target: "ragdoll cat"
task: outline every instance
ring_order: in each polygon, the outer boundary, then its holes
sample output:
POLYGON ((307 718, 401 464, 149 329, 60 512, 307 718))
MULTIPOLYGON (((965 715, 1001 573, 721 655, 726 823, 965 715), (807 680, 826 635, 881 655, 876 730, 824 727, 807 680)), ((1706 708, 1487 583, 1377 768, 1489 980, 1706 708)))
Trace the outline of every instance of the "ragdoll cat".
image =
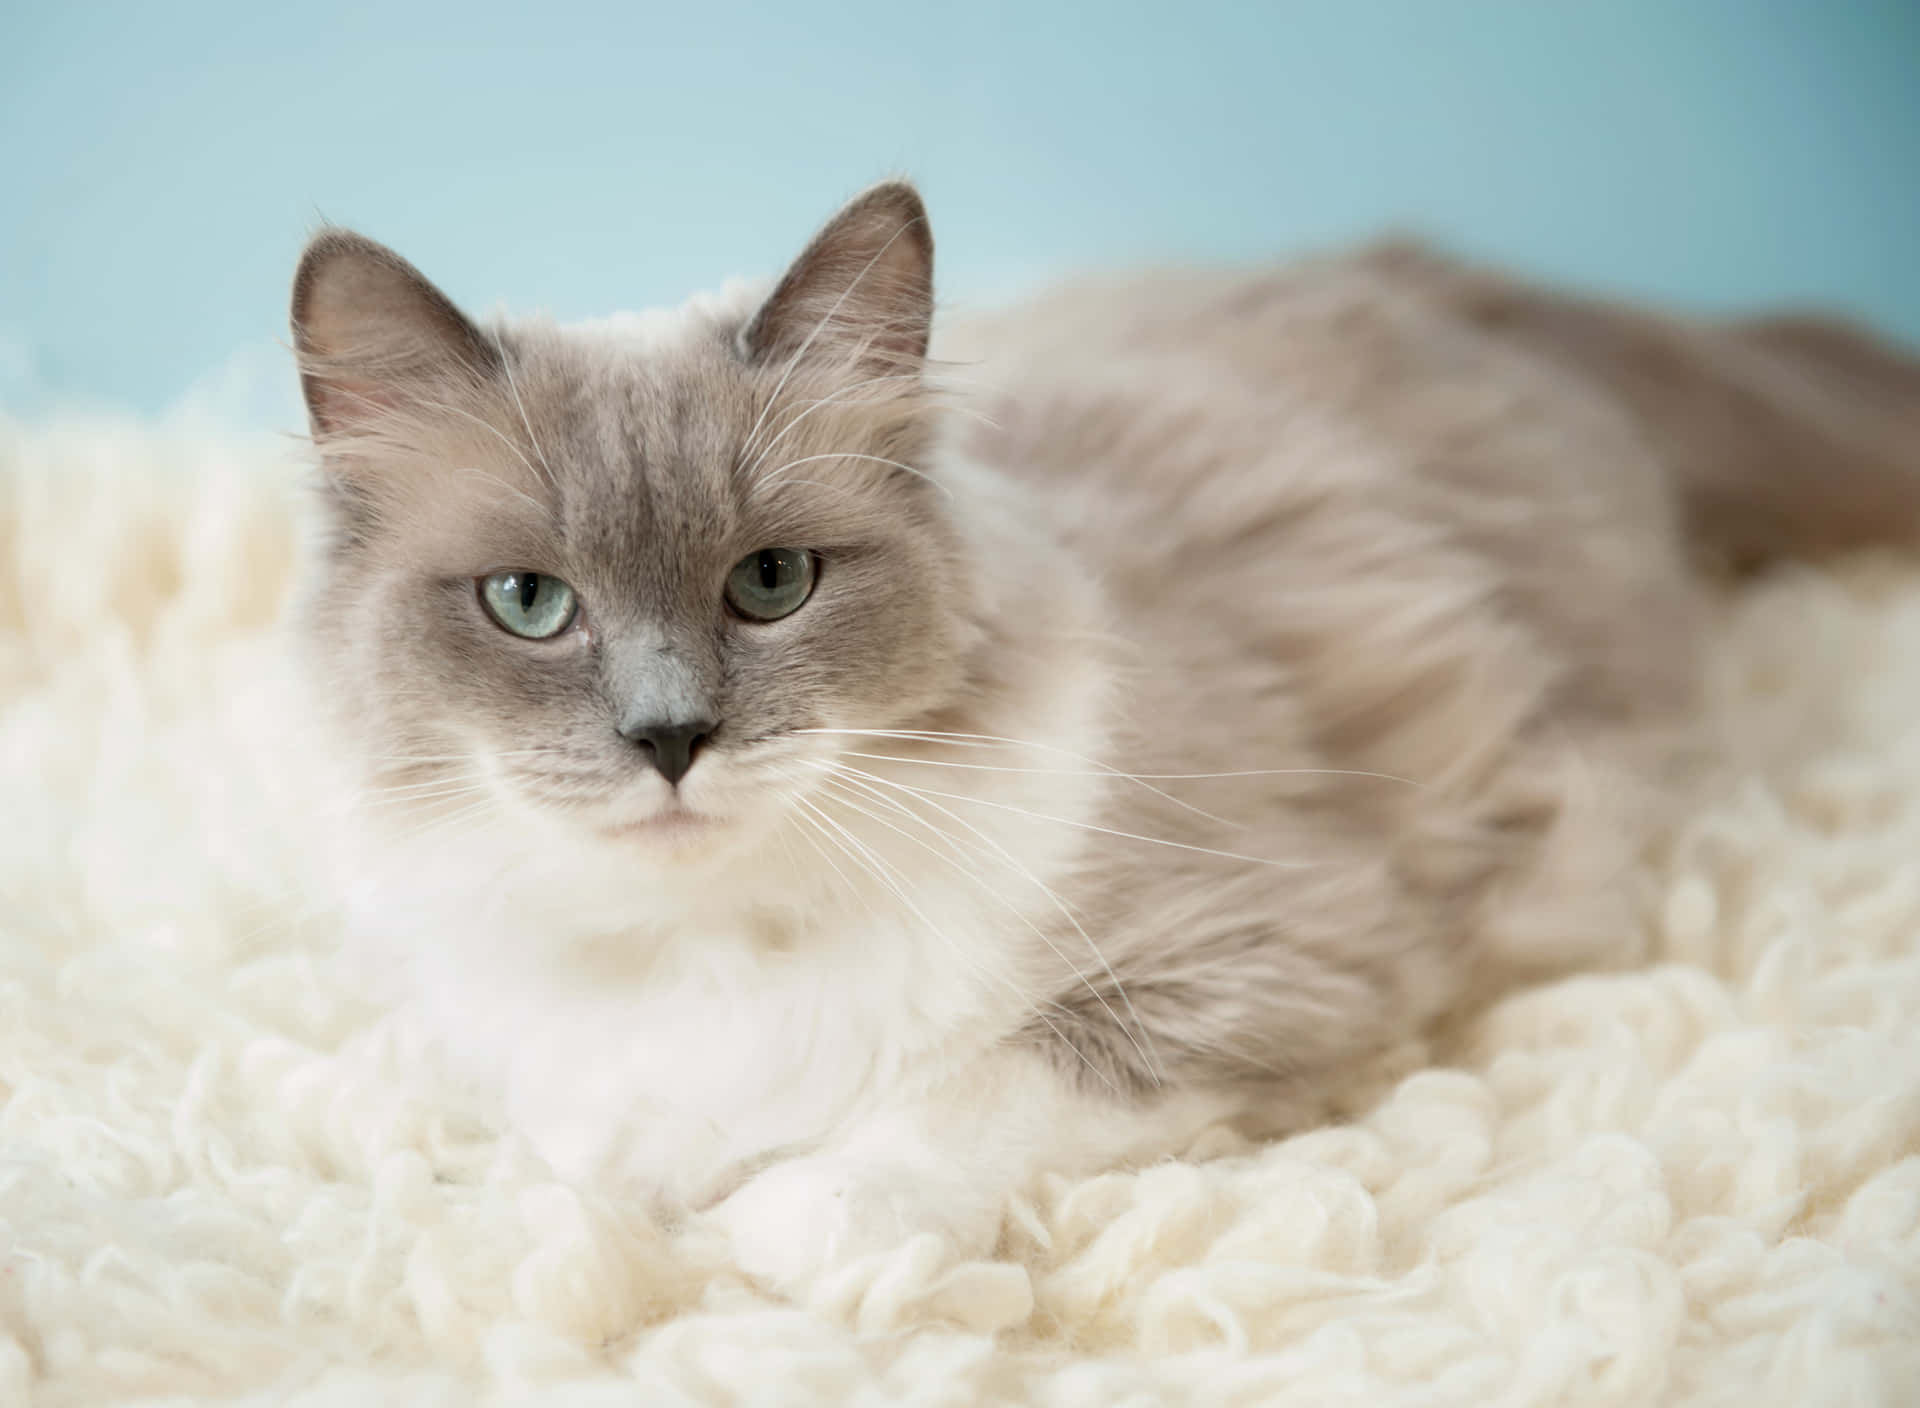
POLYGON ((406 959, 412 992, 451 1056, 565 1177, 603 1179, 721 1222, 745 1268, 781 1286, 920 1230, 987 1251, 1008 1197, 1039 1173, 1160 1157, 1218 1121, 1263 1134, 1296 1126, 1375 1057, 1514 976, 1631 957, 1630 867, 1684 773, 1701 613, 1692 549, 1741 560, 1912 535, 1920 502, 1920 367, 1840 325, 1798 320, 1707 327, 1542 293, 1402 247, 1259 273, 1191 273, 1080 287, 975 328, 965 360, 929 361, 932 239, 915 191, 887 183, 843 208, 772 290, 594 326, 475 325, 396 254, 339 229, 320 233, 299 265, 291 313, 331 526, 304 621, 363 780, 352 903, 357 931, 406 959))

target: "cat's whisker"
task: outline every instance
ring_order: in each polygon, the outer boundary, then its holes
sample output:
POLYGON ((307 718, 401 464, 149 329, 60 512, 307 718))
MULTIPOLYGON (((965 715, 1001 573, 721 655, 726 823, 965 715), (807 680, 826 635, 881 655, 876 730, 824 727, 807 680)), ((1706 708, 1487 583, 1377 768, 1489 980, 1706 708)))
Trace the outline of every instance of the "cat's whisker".
MULTIPOLYGON (((849 784, 858 785, 853 778, 828 777, 821 780, 822 786, 831 791, 843 804, 868 817, 961 871, 969 878, 984 885, 983 873, 977 869, 967 869, 962 866, 962 859, 982 860, 986 858, 980 849, 963 849, 959 839, 943 831, 899 801, 874 790, 855 792, 849 784), (949 852, 939 851, 922 838, 905 831, 894 823, 872 811, 864 804, 866 800, 879 801, 896 813, 914 821, 949 845, 949 852)), ((996 901, 1014 908, 1006 897, 989 888, 988 892, 996 901)))
POLYGON ((1134 783, 1171 804, 1203 818, 1234 829, 1245 829, 1245 824, 1217 815, 1152 784, 1157 781, 1203 780, 1292 775, 1364 776, 1420 788, 1426 785, 1391 774, 1345 769, 1271 769, 1213 773, 1165 774, 1134 773, 1052 744, 991 735, 900 730, 851 730, 809 729, 796 732, 832 733, 961 746, 1028 748, 1061 754, 1090 765, 1089 771, 976 764, 849 751, 845 756, 897 762, 912 765, 1060 776, 1107 776, 1134 783))
MULTIPOLYGON (((817 409, 836 404, 849 404, 841 399, 847 392, 882 383, 897 381, 925 381, 923 374, 917 371, 886 374, 868 378, 806 403, 772 438, 767 441, 740 472, 751 482, 782 439, 817 409)), ((958 403, 936 390, 930 395, 912 400, 897 397, 898 404, 890 408, 890 414, 899 419, 921 416, 965 415, 997 430, 1003 427, 978 409, 958 403)), ((941 382, 949 382, 952 378, 940 377, 941 382)))
POLYGON ((477 780, 479 774, 471 768, 471 757, 444 762, 422 763, 409 762, 383 765, 374 772, 377 777, 403 775, 410 770, 418 770, 431 774, 412 782, 404 781, 393 784, 400 786, 429 785, 462 780, 477 780))
MULTIPOLYGON (((471 753, 455 754, 360 754, 360 760, 369 764, 390 767, 402 767, 410 765, 453 764, 471 764, 477 755, 471 753)), ((552 755, 553 749, 545 747, 491 751, 486 755, 496 759, 513 759, 552 755)))
MULTIPOLYGON (((980 871, 965 867, 960 861, 869 809, 843 791, 849 783, 859 786, 876 799, 891 806, 958 850, 956 839, 904 805, 850 777, 843 780, 827 779, 826 785, 838 790, 841 803, 881 824, 953 867, 1024 924, 1069 970, 1132 1043, 1156 1086, 1161 1082, 1157 1065, 1132 1029, 1140 1024, 1136 1013, 1131 1027, 1072 959, 1062 951, 1025 910, 994 888, 980 871)), ((1116 990, 1124 992, 1097 947, 1069 913, 1067 917, 1105 969, 1116 990)), ((1005 857, 1016 870, 1058 904, 1058 898, 1009 856, 1005 857)))
POLYGON ((464 475, 476 477, 494 485, 504 492, 523 501, 538 514, 546 514, 548 510, 530 495, 508 484, 503 480, 476 467, 463 467, 455 472, 464 475))
MULTIPOLYGON (((1050 999, 1035 999, 1032 994, 1021 990, 1016 983, 1009 982, 970 956, 942 928, 933 928, 933 934, 937 935, 954 955, 967 964, 977 974, 990 983, 997 983, 1007 991, 1019 999, 1021 1004, 1041 1020, 1052 1033, 1062 1041, 1069 1051, 1083 1060, 1087 1060, 1087 1056, 1062 1030, 1050 1022, 1041 1008, 1047 1008, 1067 1018, 1072 1018, 1069 1009, 1050 999)), ((912 910, 925 925, 930 923, 900 888, 900 874, 895 866, 889 866, 872 848, 853 836, 851 830, 826 818, 833 828, 857 847, 860 854, 872 861, 872 866, 866 866, 866 870, 880 882, 891 889, 891 893, 912 910), (884 866, 885 874, 873 867, 884 866)), ((1112 1090, 1112 1081, 1108 1081, 1102 1072, 1087 1062, 1090 1070, 1112 1090)), ((846 797, 822 797, 822 803, 829 801, 838 801, 843 805, 852 805, 846 797)), ((873 816, 862 809, 853 809, 856 811, 873 816)), ((867 901, 868 909, 872 910, 872 901, 867 901)), ((820 811, 817 806, 815 811, 820 811)))
POLYGON ((924 481, 951 500, 951 490, 923 471, 897 460, 869 454, 852 452, 831 452, 806 456, 786 462, 761 477, 755 486, 757 490, 770 487, 779 481, 784 471, 810 462, 847 459, 877 463, 898 469, 924 481))
MULTIPOLYGON (((876 737, 964 746, 1026 748, 1060 754, 1082 762, 1104 774, 1140 781, 1225 779, 1296 775, 1356 776, 1388 781, 1424 790, 1432 785, 1399 775, 1369 770, 1325 768, 1292 768, 1183 773, 1133 773, 1063 747, 1044 742, 988 734, 926 730, 890 730, 811 727, 792 730, 796 733, 876 737)), ((929 760, 899 759, 914 762, 929 760)))
POLYGON ((391 812, 405 812, 419 809, 427 804, 478 801, 483 790, 475 787, 444 792, 394 796, 386 795, 369 797, 363 804, 369 808, 379 808, 391 812))
POLYGON ((838 493, 851 494, 856 492, 852 486, 831 484, 823 481, 787 478, 781 480, 782 485, 789 487, 812 487, 838 493))
MULTIPOLYGON (((918 799, 967 830, 1045 897, 1085 944, 1127 1010, 1133 1026, 1122 1020, 1090 980, 1028 920, 1029 924, 1075 974, 1134 1046, 1149 1076, 1157 1086, 1161 1080, 1157 1060, 1150 1052, 1151 1038, 1145 1023, 1141 1020, 1115 970, 1067 902, 994 837, 940 803, 923 796, 918 799)), ((885 780, 861 770, 835 765, 835 774, 876 797, 884 796, 875 787, 885 780)), ((938 829, 902 804, 897 804, 928 829, 938 829)))
POLYGON ((363 788, 360 795, 366 798, 416 798, 428 796, 488 790, 488 784, 482 779, 474 777, 440 777, 417 782, 376 785, 363 788))
POLYGON ((497 804, 498 795, 488 779, 469 773, 432 777, 416 782, 358 786, 350 799, 342 804, 345 809, 377 807, 416 811, 438 804, 472 801, 481 806, 497 804))
POLYGON ((848 751, 839 756, 915 765, 1002 773, 1062 777, 1110 778, 1132 782, 1173 805, 1208 820, 1233 829, 1244 829, 1244 824, 1206 810, 1173 795, 1149 782, 1146 775, 1126 773, 1114 768, 1068 769, 1026 768, 1008 765, 975 764, 853 751, 848 751))
POLYGON ((858 286, 889 252, 895 243, 914 223, 922 223, 918 219, 902 223, 864 264, 794 351, 744 440, 739 453, 741 457, 753 448, 755 439, 791 377, 822 331, 829 325, 858 286))
POLYGON ((1430 785, 1396 775, 1366 770, 1314 768, 1262 769, 1182 773, 1133 773, 1110 767, 1083 769, 1024 768, 1008 765, 988 765, 849 751, 841 756, 868 758, 916 765, 1011 773, 1028 773, 1046 776, 1079 777, 1107 776, 1135 782, 1221 780, 1284 776, 1332 776, 1373 778, 1420 788, 1430 785))
POLYGON ((546 474, 546 481, 551 488, 558 489, 558 481, 537 439, 519 392, 502 338, 496 328, 492 335, 502 371, 508 383, 516 408, 535 454, 546 474))
POLYGON ((865 888, 854 882, 839 865, 821 842, 818 822, 808 824, 809 818, 801 811, 791 813, 796 822, 796 829, 840 880, 847 893, 859 902, 870 915, 874 912, 872 901, 865 888))
POLYGON ((984 735, 917 733, 907 731, 803 730, 807 732, 839 733, 946 744, 950 746, 1021 747, 1058 753, 1090 765, 1087 772, 979 764, 970 764, 878 754, 849 752, 843 755, 910 764, 1062 776, 1107 776, 1131 782, 1172 805, 1220 825, 1244 830, 1244 824, 1218 815, 1174 795, 1152 783, 1153 775, 1130 773, 1096 759, 1048 744, 984 735))
MULTIPOLYGON (((815 781, 827 786, 843 787, 850 782, 860 784, 866 795, 897 813, 907 816, 924 825, 929 824, 903 800, 891 794, 881 792, 867 785, 864 775, 855 770, 835 767, 829 775, 821 777, 816 769, 815 781)), ((986 857, 991 854, 991 848, 977 839, 966 854, 986 857)), ((960 838, 943 832, 941 837, 957 847, 961 844, 960 838)))
MULTIPOLYGON (((776 763, 768 768, 776 780, 794 788, 788 798, 797 803, 803 802, 807 791, 818 782, 818 776, 790 763, 776 763)), ((810 818, 800 811, 786 814, 799 825, 799 830, 829 864, 834 864, 808 829, 810 818)), ((838 866, 833 866, 850 893, 871 913, 875 906, 863 887, 856 886, 838 866)))
POLYGON ((891 867, 862 843, 843 825, 826 813, 822 807, 804 796, 794 798, 797 804, 811 812, 867 861, 863 868, 890 891, 927 930, 942 940, 959 959, 978 974, 1007 988, 1106 1085, 1118 1093, 1110 1078, 1085 1055, 1030 997, 1023 993, 1011 982, 992 973, 974 959, 943 930, 929 919, 896 879, 891 867))
POLYGON ((314 813, 316 818, 331 820, 378 810, 387 813, 403 813, 410 810, 419 810, 433 804, 479 798, 484 793, 491 798, 491 790, 477 785, 447 786, 444 790, 425 790, 413 792, 394 789, 362 788, 354 796, 317 809, 314 813))
POLYGON ((471 791, 457 791, 436 797, 395 797, 385 804, 399 813, 411 813, 428 826, 436 826, 451 816, 479 816, 497 805, 491 794, 483 798, 476 788, 471 791), (444 808, 451 807, 451 811, 435 811, 444 808))
MULTIPOLYGON (((483 418, 463 408, 446 401, 422 399, 418 403, 421 410, 443 413, 477 426, 500 441, 535 478, 541 476, 520 448, 506 435, 483 418)), ((344 394, 361 401, 373 412, 382 412, 386 408, 375 400, 349 392, 344 394)))
POLYGON ((494 800, 490 797, 479 802, 466 805, 445 816, 430 817, 426 824, 409 834, 409 839, 416 843, 432 839, 437 840, 446 834, 454 832, 468 823, 492 812, 496 806, 494 800))
MULTIPOLYGON (((1049 815, 995 800, 923 788, 865 773, 876 782, 925 797, 936 797, 984 806, 1022 816, 1032 820, 1058 824, 1114 837, 1278 869, 1311 869, 1315 862, 1290 862, 1232 852, 1110 828, 1072 818, 1049 815)), ((816 766, 831 767, 829 763, 819 762, 816 766)))
POLYGON ((814 399, 787 421, 755 454, 753 461, 744 467, 743 474, 750 479, 765 462, 774 447, 818 409, 838 403, 851 392, 878 384, 903 380, 918 381, 921 377, 917 371, 885 374, 867 378, 839 388, 826 396, 814 399))

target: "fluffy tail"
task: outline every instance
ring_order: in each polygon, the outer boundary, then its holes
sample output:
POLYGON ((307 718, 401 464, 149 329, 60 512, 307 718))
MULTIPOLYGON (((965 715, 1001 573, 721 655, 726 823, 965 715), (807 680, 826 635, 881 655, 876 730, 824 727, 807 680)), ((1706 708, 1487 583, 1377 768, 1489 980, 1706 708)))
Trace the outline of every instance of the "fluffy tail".
POLYGON ((1686 321, 1516 283, 1403 247, 1384 255, 1389 264, 1412 275, 1477 324, 1606 388, 1632 411, 1672 470, 1689 524, 1701 547, 1742 567, 1787 554, 1816 554, 1880 544, 1920 545, 1920 357, 1835 318, 1792 315, 1719 323, 1686 321))

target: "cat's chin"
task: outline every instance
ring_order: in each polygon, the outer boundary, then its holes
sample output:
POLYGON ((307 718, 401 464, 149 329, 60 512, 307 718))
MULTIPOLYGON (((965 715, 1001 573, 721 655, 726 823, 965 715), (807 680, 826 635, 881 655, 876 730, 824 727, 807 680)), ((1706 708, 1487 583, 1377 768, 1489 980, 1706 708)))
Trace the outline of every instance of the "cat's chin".
POLYGON ((720 841, 730 829, 720 818, 680 808, 659 812, 647 817, 607 824, 599 828, 602 836, 611 841, 670 850, 710 847, 720 841))

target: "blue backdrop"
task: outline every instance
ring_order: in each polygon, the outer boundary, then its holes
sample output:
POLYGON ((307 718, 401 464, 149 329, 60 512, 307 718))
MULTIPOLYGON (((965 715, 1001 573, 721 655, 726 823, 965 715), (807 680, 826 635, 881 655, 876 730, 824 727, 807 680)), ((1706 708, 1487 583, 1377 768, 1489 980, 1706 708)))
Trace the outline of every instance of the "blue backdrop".
POLYGON ((772 272, 840 198, 877 176, 903 171, 921 180, 933 211, 945 297, 995 296, 1076 266, 1176 257, 1255 258, 1400 225, 1533 271, 1708 309, 1777 301, 1823 301, 1920 340, 1920 2, 1901 0, 1325 0, 1315 3, 744 3, 176 4, 16 0, 0 8, 0 405, 30 412, 77 401, 156 412, 181 404, 271 423, 292 415, 281 334, 286 278, 305 231, 323 215, 392 242, 470 307, 543 308, 563 317, 671 301, 735 272, 772 272))

